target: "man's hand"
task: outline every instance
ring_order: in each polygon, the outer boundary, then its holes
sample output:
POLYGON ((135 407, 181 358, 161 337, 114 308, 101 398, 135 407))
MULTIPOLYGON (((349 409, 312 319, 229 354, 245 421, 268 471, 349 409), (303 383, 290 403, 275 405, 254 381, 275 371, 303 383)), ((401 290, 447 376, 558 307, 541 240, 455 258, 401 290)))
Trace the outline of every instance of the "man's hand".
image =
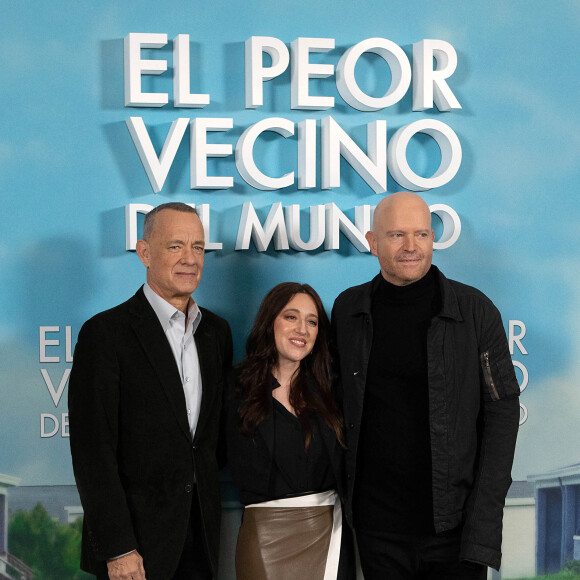
POLYGON ((110 580, 146 580, 145 571, 143 565, 143 559, 136 550, 134 550, 128 554, 115 559, 107 561, 108 573, 110 580))

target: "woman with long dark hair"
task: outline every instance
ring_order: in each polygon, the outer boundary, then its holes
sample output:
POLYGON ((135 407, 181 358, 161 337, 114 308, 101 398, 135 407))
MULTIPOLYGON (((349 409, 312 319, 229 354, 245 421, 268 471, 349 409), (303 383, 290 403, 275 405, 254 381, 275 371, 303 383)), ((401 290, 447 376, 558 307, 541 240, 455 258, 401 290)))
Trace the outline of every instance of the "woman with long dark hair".
POLYGON ((308 284, 282 283, 273 288, 263 300, 246 343, 246 359, 235 371, 227 388, 224 401, 226 442, 233 480, 240 488, 245 507, 236 550, 236 572, 238 580, 321 580, 354 578, 351 535, 342 522, 340 499, 342 492, 342 455, 344 450, 342 418, 332 393, 332 371, 329 344, 330 325, 319 295, 308 284))

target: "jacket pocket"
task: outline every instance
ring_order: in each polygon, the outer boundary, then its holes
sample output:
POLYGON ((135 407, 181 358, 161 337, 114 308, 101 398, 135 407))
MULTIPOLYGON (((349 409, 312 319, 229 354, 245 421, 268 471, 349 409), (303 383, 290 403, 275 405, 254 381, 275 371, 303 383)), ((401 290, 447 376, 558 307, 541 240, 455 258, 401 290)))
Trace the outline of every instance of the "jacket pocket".
POLYGON ((487 388, 487 395, 494 401, 508 397, 517 397, 520 393, 520 388, 515 373, 513 363, 506 346, 501 345, 489 348, 480 354, 480 364, 484 382, 487 388))
POLYGON ((492 399, 496 401, 500 399, 498 391, 494 378, 492 371, 490 359, 490 351, 485 351, 480 354, 480 361, 484 379, 484 381, 488 389, 490 395, 492 399))

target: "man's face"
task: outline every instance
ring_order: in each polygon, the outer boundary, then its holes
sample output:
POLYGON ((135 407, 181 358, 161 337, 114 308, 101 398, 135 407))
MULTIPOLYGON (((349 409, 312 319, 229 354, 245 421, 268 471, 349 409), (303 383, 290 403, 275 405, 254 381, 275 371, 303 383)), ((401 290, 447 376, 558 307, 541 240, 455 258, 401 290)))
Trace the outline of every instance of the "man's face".
POLYGON ((199 285, 204 264, 204 231, 198 215, 190 213, 167 209, 161 211, 156 215, 149 241, 139 240, 137 247, 137 251, 142 262, 147 268, 147 281, 150 286, 157 294, 177 308, 187 304, 189 297, 199 285))
POLYGON ((431 229, 430 214, 427 207, 413 199, 404 198, 396 201, 380 209, 380 213, 374 217, 373 231, 369 231, 366 236, 372 253, 378 257, 383 277, 389 282, 398 286, 408 285, 422 278, 429 270, 432 260, 434 234, 431 229))

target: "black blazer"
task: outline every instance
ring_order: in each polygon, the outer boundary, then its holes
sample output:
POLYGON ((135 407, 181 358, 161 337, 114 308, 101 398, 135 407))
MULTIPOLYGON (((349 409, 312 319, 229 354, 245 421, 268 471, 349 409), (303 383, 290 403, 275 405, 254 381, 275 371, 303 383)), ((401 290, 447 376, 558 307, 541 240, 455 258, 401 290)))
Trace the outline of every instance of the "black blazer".
POLYGON ((219 544, 220 506, 216 449, 224 372, 231 366, 232 344, 230 328, 225 320, 202 308, 202 319, 194 337, 199 357, 203 391, 199 420, 193 442, 190 433, 182 384, 172 351, 157 317, 141 289, 131 299, 113 309, 100 313, 85 323, 80 331, 69 382, 69 432, 75 478, 85 513, 80 568, 94 574, 106 573, 106 559, 137 549, 142 556, 148 580, 166 580, 171 577, 178 563, 186 535, 194 487, 196 482, 201 510, 207 551, 212 569, 216 574, 219 544))

